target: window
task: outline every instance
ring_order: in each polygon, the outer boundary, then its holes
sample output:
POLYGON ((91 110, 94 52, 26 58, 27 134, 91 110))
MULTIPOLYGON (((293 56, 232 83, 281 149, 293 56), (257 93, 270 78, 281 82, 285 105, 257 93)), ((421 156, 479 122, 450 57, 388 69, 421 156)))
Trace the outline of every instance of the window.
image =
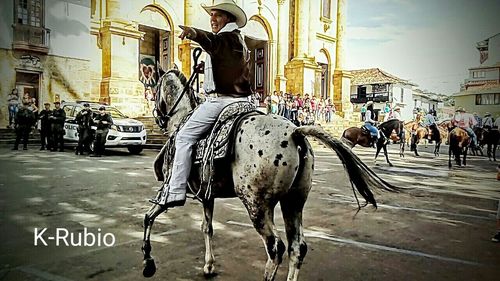
POLYGON ((483 71, 473 71, 473 78, 484 78, 485 76, 485 72, 483 71))
POLYGON ((41 27, 42 23, 43 9, 42 0, 16 0, 16 23, 24 25, 28 25, 37 27, 41 27))
POLYGON ((328 19, 332 18, 331 17, 331 0, 322 0, 322 17, 328 19))
POLYGON ((404 90, 405 89, 401 88, 400 98, 400 102, 403 103, 404 103, 404 90))
POLYGON ((499 105, 500 103, 500 93, 493 93, 491 94, 477 94, 476 97, 476 105, 499 105))

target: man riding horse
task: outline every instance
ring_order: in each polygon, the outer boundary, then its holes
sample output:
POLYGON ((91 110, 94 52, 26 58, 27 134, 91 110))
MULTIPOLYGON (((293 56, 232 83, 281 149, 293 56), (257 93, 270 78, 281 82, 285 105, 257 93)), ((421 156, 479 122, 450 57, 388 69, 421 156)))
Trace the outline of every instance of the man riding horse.
POLYGON ((476 123, 475 119, 472 115, 467 113, 466 111, 463 107, 460 107, 456 110, 455 114, 452 119, 452 125, 460 128, 464 130, 468 133, 469 137, 471 137, 472 141, 470 145, 473 148, 478 147, 478 144, 477 137, 472 128, 476 123))
POLYGON ((373 101, 368 101, 366 105, 367 107, 366 113, 365 114, 364 125, 370 132, 370 136, 371 134, 372 141, 371 145, 376 148, 376 144, 380 136, 380 135, 379 131, 375 125, 376 125, 376 120, 374 120, 375 115, 373 107, 373 101))
POLYGON ((192 164, 192 147, 214 124, 222 110, 228 105, 236 102, 247 101, 252 92, 250 78, 250 54, 239 29, 246 25, 247 17, 244 11, 232 1, 219 1, 217 5, 203 7, 210 17, 211 32, 185 26, 179 26, 183 30, 179 37, 182 39, 186 38, 197 42, 207 53, 204 69, 204 82, 203 87, 209 98, 195 110, 190 118, 178 133, 175 142, 175 152, 172 173, 168 184, 164 184, 152 202, 167 208, 184 205, 186 200, 186 190, 192 164))
POLYGON ((433 140, 435 140, 437 143, 438 139, 440 142, 440 133, 438 129, 437 124, 431 110, 429 110, 429 111, 425 117, 424 122, 424 127, 427 127, 429 132, 427 133, 429 134, 428 139, 432 141, 433 140))

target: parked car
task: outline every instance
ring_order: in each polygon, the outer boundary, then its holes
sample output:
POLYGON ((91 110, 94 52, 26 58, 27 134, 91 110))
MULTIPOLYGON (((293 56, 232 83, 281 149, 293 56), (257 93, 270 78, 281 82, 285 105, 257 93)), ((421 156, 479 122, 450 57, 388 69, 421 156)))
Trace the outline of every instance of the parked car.
MULTIPOLYGON (((142 122, 129 118, 126 116, 113 106, 104 105, 106 109, 106 112, 112 116, 113 124, 108 133, 105 145, 106 148, 126 147, 130 153, 135 154, 141 153, 145 144, 147 139, 147 135, 145 127, 142 122)), ((62 108, 66 112, 65 131, 64 139, 68 142, 78 142, 78 126, 75 119, 77 114, 83 109, 83 103, 89 103, 90 107, 94 114, 98 114, 98 108, 102 106, 102 104, 90 102, 82 102, 66 102, 62 104, 62 108)), ((96 127, 92 126, 92 130, 95 131, 96 127)), ((93 150, 93 143, 90 148, 93 150)))

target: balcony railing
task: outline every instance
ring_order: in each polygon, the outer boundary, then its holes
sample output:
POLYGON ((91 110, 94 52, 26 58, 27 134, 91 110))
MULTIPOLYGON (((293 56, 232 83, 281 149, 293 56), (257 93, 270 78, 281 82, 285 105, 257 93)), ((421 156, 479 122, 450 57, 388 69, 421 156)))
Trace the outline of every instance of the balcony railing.
POLYGON ((24 50, 37 52, 42 53, 48 53, 49 49, 50 41, 50 30, 42 27, 37 27, 28 25, 24 25, 14 24, 13 27, 14 40, 13 41, 12 46, 14 50, 24 50))

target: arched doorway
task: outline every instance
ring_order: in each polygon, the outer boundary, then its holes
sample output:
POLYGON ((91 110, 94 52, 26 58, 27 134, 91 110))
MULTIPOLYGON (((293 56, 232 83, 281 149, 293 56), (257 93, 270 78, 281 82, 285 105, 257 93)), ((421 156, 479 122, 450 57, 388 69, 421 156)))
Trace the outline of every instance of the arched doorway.
POLYGON ((139 24, 139 31, 144 32, 143 39, 139 41, 139 79, 144 85, 146 89, 155 85, 158 80, 158 66, 165 70, 170 69, 173 63, 173 32, 171 19, 167 13, 160 7, 153 5, 148 5, 142 9, 137 20, 139 24))
POLYGON ((330 62, 329 55, 327 51, 323 49, 322 48, 316 58, 316 63, 320 66, 321 70, 320 91, 320 98, 327 100, 330 96, 330 62))
POLYGON ((260 94, 261 100, 262 102, 270 92, 271 80, 272 76, 270 72, 271 59, 270 54, 271 52, 269 42, 273 36, 268 31, 269 29, 266 21, 259 16, 252 16, 250 19, 242 30, 242 33, 245 37, 245 41, 251 53, 251 72, 253 89, 260 94))

